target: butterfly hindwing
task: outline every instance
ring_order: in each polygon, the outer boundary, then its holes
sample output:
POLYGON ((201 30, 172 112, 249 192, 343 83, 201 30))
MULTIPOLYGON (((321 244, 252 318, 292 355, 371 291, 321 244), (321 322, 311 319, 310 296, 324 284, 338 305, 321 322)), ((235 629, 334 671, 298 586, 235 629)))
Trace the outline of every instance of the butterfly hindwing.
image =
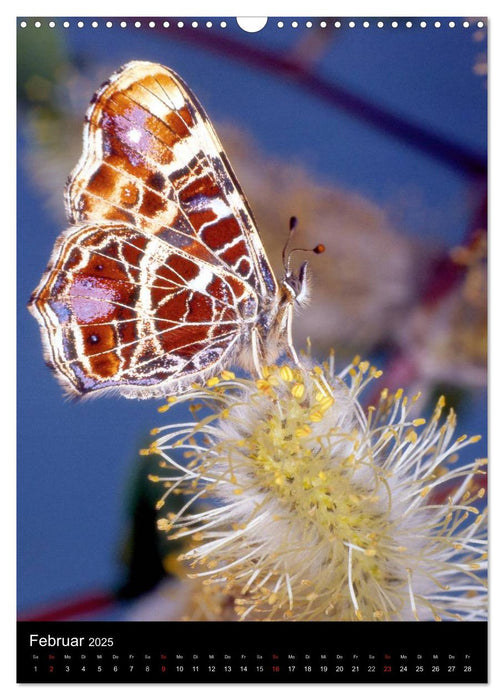
POLYGON ((142 397, 160 394, 169 386, 170 390, 181 389, 196 378, 218 366, 239 342, 245 326, 254 322, 256 314, 256 299, 248 285, 232 274, 200 261, 152 236, 122 224, 97 226, 85 224, 64 233, 57 242, 50 268, 33 297, 32 307, 44 330, 47 361, 56 369, 70 393, 83 394, 98 390, 117 389, 125 395, 142 397))

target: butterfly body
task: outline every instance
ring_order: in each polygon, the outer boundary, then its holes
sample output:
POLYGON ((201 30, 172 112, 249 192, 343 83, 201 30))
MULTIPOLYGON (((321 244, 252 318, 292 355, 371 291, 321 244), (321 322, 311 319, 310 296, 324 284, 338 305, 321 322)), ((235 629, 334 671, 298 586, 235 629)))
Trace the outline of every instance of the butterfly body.
POLYGON ((154 63, 131 62, 114 74, 95 95, 85 119, 82 155, 66 186, 65 203, 71 227, 57 239, 47 270, 30 301, 30 309, 40 323, 46 359, 69 394, 81 396, 115 392, 131 398, 146 398, 179 392, 236 362, 256 369, 273 361, 285 349, 295 356, 290 333, 293 305, 306 294, 305 267, 297 278, 289 272, 279 285, 268 262, 250 209, 210 122, 187 86, 173 71, 154 63))

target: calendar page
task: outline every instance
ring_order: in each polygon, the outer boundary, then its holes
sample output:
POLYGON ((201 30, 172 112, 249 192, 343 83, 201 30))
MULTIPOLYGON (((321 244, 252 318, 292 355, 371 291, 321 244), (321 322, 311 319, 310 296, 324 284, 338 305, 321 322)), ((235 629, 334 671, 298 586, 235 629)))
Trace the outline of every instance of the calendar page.
POLYGON ((487 18, 460 17, 275 17, 238 20, 234 17, 71 17, 18 17, 18 554, 18 683, 481 683, 487 681, 487 293, 487 18))

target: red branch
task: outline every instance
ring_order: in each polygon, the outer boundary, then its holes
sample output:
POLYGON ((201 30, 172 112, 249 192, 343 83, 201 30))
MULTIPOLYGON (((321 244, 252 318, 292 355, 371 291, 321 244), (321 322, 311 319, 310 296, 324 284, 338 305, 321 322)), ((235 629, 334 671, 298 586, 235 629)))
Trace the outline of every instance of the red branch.
MULTIPOLYGON (((297 84, 326 102, 348 113, 373 127, 422 151, 432 157, 472 177, 486 177, 487 171, 486 158, 447 137, 443 137, 419 124, 400 116, 380 105, 315 73, 310 66, 290 56, 282 55, 265 47, 239 40, 224 34, 185 26, 182 32, 174 33, 172 29, 148 29, 149 33, 156 31, 169 38, 198 45, 229 58, 283 77, 297 84)), ((146 21, 152 18, 141 18, 146 21)))
POLYGON ((61 602, 52 606, 44 607, 30 611, 18 617, 19 621, 41 622, 69 620, 70 619, 86 617, 98 611, 111 606, 117 602, 115 595, 111 593, 103 592, 92 592, 66 602, 61 602))

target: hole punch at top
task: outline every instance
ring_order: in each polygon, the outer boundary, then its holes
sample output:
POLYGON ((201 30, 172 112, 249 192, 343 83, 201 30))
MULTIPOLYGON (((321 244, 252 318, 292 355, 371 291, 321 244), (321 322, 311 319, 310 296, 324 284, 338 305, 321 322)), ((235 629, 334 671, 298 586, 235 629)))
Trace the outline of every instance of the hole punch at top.
POLYGON ((237 17, 237 23, 241 29, 247 32, 253 33, 261 31, 265 27, 267 23, 268 19, 267 17, 237 17))

